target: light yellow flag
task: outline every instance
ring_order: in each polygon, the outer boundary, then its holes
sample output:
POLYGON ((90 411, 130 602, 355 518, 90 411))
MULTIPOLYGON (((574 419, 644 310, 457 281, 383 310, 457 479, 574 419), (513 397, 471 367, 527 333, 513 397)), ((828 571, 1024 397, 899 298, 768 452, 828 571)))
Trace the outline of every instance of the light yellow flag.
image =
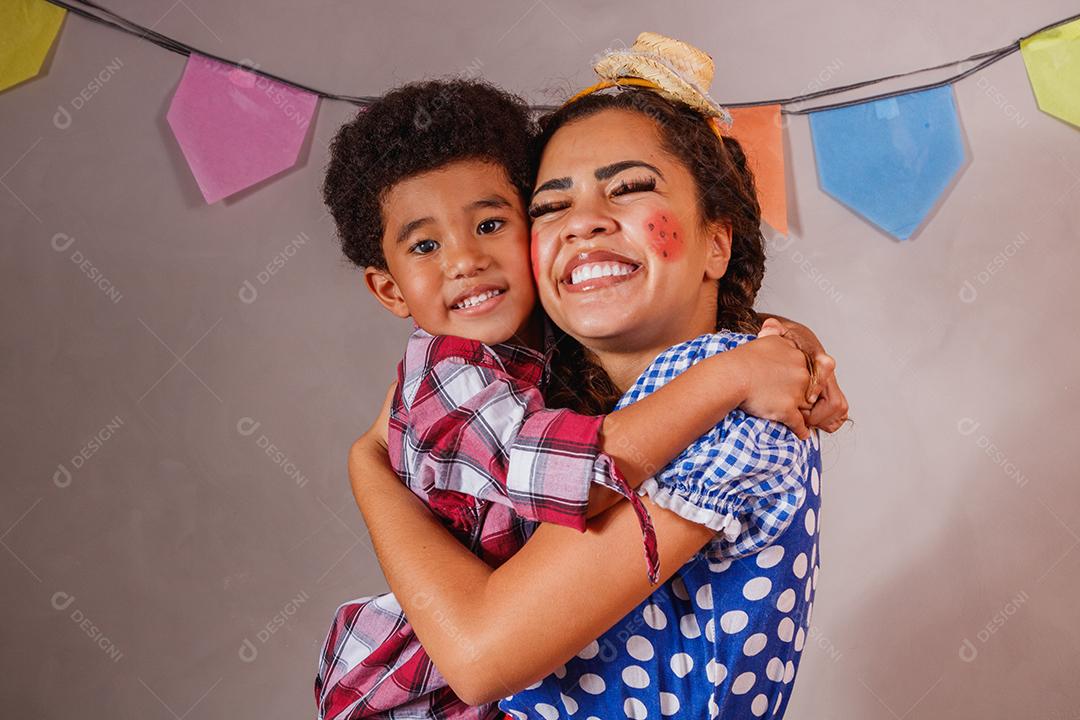
POLYGON ((43 0, 0 0, 0 92, 38 74, 58 31, 66 10, 43 0))
POLYGON ((1021 41, 1021 51, 1039 107, 1045 112, 1080 127, 1080 19, 1044 31, 1021 41))

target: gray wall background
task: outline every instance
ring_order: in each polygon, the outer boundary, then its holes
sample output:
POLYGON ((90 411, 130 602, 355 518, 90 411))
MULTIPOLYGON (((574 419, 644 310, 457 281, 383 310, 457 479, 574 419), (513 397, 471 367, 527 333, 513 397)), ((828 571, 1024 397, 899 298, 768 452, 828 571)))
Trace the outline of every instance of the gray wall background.
MULTIPOLYGON (((0 215, 3 232, 2 433, 9 470, 0 512, 1 696, 10 717, 312 717, 316 653, 338 603, 386 588, 347 485, 347 446, 370 423, 409 328, 379 310, 339 252, 318 193, 328 140, 354 107, 323 101, 297 167, 221 204, 205 205, 164 117, 185 62, 178 56, 69 14, 43 76, 0 95, 0 215), (72 100, 117 58, 121 68, 76 112, 72 100), (114 302, 72 258, 88 260, 120 295, 114 302), (65 130, 52 123, 59 106, 73 111, 65 130), (259 291, 251 304, 237 296, 246 281, 259 291)), ((762 308, 799 318, 816 329, 836 358, 856 424, 825 440, 823 566, 811 632, 789 718, 1080 718, 1080 627, 1075 610, 1080 584, 1077 393, 1080 139, 1077 128, 1039 112, 1018 53, 955 86, 970 161, 925 228, 906 244, 893 241, 819 191, 806 117, 792 117, 786 131, 791 236, 773 237, 762 308), (960 298, 967 281, 977 291, 973 303, 960 298)), ((999 46, 1077 10, 1067 0, 958 2, 587 3, 547 0, 455 4, 173 0, 111 0, 109 8, 197 46, 332 91, 375 95, 402 81, 471 70, 543 104, 589 83, 592 55, 647 28, 685 39, 713 53, 719 69, 714 93, 722 102, 774 98, 944 62, 999 46)))

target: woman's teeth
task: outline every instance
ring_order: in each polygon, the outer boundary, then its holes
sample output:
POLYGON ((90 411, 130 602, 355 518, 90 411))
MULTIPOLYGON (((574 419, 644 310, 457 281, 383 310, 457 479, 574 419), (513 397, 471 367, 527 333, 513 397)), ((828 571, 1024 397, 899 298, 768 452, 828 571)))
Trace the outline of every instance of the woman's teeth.
POLYGON ((577 267, 572 271, 570 284, 578 284, 584 281, 600 277, 628 275, 637 268, 633 265, 615 262, 605 262, 603 263, 590 263, 581 265, 577 267))
POLYGON ((457 304, 453 306, 453 309, 465 309, 473 307, 492 298, 504 293, 504 290, 491 290, 480 294, 469 297, 457 304))

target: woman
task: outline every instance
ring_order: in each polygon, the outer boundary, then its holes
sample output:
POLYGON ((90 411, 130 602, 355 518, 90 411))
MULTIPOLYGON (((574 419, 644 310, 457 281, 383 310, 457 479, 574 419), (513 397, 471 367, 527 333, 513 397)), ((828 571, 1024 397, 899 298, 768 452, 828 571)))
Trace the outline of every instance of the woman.
MULTIPOLYGON (((784 713, 808 624, 817 564, 818 457, 816 441, 800 442, 787 430, 737 411, 644 487, 658 538, 662 586, 654 589, 640 572, 635 517, 628 503, 620 503, 594 520, 584 535, 555 526, 541 525, 524 549, 495 571, 462 547, 395 478, 377 438, 384 422, 357 443, 350 455, 350 477, 385 573, 429 655, 460 697, 474 705, 511 695, 499 705, 516 717, 742 717, 784 713)), ((717 138, 704 102, 653 83, 651 88, 579 98, 544 120, 544 147, 532 206, 534 266, 540 298, 551 319, 588 352, 565 353, 562 379, 593 377, 592 398, 601 406, 635 401, 703 356, 733 347, 747 336, 714 330, 754 331, 752 304, 764 270, 759 209, 741 151, 734 140, 717 138), (628 272, 584 283, 574 268, 595 259, 625 265, 628 272)))

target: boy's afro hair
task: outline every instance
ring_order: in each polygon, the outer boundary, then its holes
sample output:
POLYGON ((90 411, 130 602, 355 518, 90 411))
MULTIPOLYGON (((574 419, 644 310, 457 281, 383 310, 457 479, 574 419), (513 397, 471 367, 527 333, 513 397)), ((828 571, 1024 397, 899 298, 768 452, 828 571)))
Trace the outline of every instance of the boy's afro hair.
POLYGON ((389 92, 340 128, 331 143, 329 160, 322 189, 323 199, 335 221, 344 254, 357 266, 387 269, 381 241, 384 231, 381 203, 386 194, 397 182, 463 159, 483 159, 503 168, 525 203, 531 190, 534 177, 529 153, 534 129, 527 104, 520 98, 479 80, 454 79, 411 83, 389 92))

